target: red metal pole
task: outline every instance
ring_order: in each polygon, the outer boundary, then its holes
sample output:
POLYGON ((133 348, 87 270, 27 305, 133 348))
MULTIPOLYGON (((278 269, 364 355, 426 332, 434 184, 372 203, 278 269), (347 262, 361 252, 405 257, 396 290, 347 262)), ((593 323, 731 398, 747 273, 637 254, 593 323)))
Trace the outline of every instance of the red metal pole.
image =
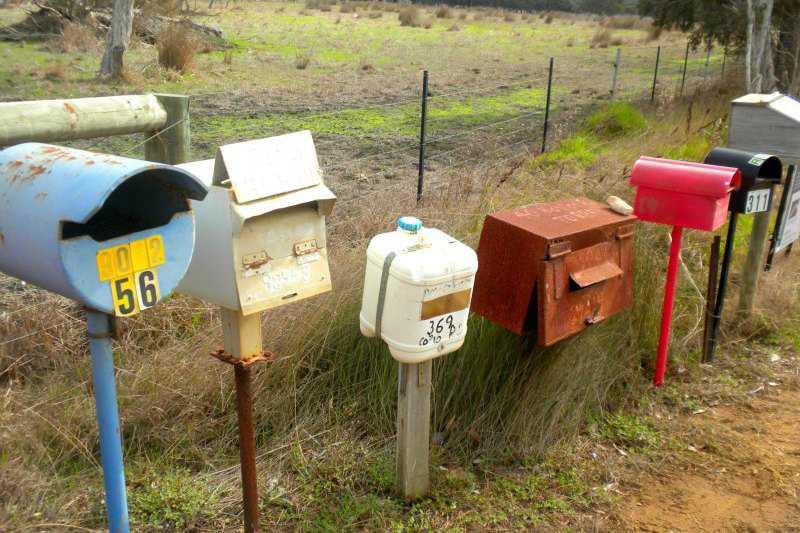
POLYGON ((675 291, 679 262, 682 235, 683 227, 674 226, 672 232, 672 240, 670 248, 670 253, 664 297, 660 335, 655 373, 653 382, 654 386, 662 386, 667 364, 667 356, 675 291))

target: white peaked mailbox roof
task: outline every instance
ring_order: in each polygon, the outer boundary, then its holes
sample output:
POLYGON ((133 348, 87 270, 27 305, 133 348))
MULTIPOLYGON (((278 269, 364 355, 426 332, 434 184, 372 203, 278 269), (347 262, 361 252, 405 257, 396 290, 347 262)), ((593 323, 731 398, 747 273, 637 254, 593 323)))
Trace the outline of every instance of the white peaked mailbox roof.
POLYGON ((787 163, 797 164, 800 160, 800 102, 789 96, 777 92, 770 94, 749 94, 732 101, 732 112, 730 122, 728 146, 732 148, 767 153, 781 157, 787 163))
POLYGON ((229 179, 239 204, 274 196, 323 184, 313 139, 308 130, 294 133, 222 146, 217 151, 214 173, 214 184, 220 184, 229 179))

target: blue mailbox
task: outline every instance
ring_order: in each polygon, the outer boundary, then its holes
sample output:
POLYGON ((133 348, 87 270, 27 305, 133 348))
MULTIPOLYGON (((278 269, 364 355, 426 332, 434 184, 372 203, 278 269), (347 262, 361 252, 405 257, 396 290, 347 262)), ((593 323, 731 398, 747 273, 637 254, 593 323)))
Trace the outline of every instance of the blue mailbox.
POLYGON ((109 524, 110 531, 126 533, 129 529, 120 429, 114 379, 113 353, 111 345, 112 316, 131 316, 154 305, 173 291, 187 270, 194 249, 195 225, 189 199, 202 200, 207 194, 207 187, 187 171, 172 166, 38 143, 26 143, 0 150, 0 270, 85 305, 109 524))

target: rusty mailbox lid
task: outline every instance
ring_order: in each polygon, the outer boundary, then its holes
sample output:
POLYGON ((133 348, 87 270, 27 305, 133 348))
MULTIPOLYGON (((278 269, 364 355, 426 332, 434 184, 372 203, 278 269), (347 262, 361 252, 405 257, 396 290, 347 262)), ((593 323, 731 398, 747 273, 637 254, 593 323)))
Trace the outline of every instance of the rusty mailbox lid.
MULTIPOLYGON (((588 325, 586 317, 580 318, 581 328, 565 317, 553 316, 549 319, 563 322, 561 329, 541 323, 539 316, 550 316, 553 312, 577 305, 587 307, 587 302, 580 303, 561 296, 568 293, 569 287, 590 289, 586 294, 599 292, 591 288, 608 279, 624 280, 626 286, 618 287, 624 294, 611 307, 624 306, 632 293, 630 279, 630 244, 636 217, 618 214, 602 203, 580 197, 549 203, 534 204, 488 215, 485 220, 478 248, 479 263, 472 303, 472 310, 511 331, 520 334, 532 329, 539 329, 539 344, 547 345, 588 325), (547 299, 537 298, 537 285, 540 279, 549 280, 555 291, 542 294, 547 299), (617 244, 622 239, 628 240, 626 256, 622 257, 617 244), (548 268, 548 264, 557 264, 561 258, 565 259, 564 268, 548 268)), ((592 314, 589 323, 605 317, 592 314)), ((602 310, 608 315, 615 310, 610 308, 602 310)))

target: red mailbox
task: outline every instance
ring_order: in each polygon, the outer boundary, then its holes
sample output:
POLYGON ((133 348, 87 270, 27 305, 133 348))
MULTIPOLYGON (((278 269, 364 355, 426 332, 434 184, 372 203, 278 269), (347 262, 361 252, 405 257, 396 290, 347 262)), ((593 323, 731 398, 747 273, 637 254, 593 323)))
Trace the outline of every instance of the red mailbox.
POLYGON ((659 343, 654 380, 655 387, 662 385, 666 369, 667 355, 676 280, 679 261, 682 232, 684 227, 706 231, 714 231, 725 222, 731 192, 739 186, 741 175, 740 170, 735 168, 646 157, 642 157, 635 163, 632 173, 631 184, 638 187, 633 211, 640 220, 673 226, 669 262, 666 281, 659 343))
POLYGON ((713 232, 725 222, 731 192, 738 187, 740 180, 740 173, 737 169, 719 166, 646 157, 642 157, 636 163, 632 172, 631 184, 638 187, 633 210, 640 220, 713 232))

